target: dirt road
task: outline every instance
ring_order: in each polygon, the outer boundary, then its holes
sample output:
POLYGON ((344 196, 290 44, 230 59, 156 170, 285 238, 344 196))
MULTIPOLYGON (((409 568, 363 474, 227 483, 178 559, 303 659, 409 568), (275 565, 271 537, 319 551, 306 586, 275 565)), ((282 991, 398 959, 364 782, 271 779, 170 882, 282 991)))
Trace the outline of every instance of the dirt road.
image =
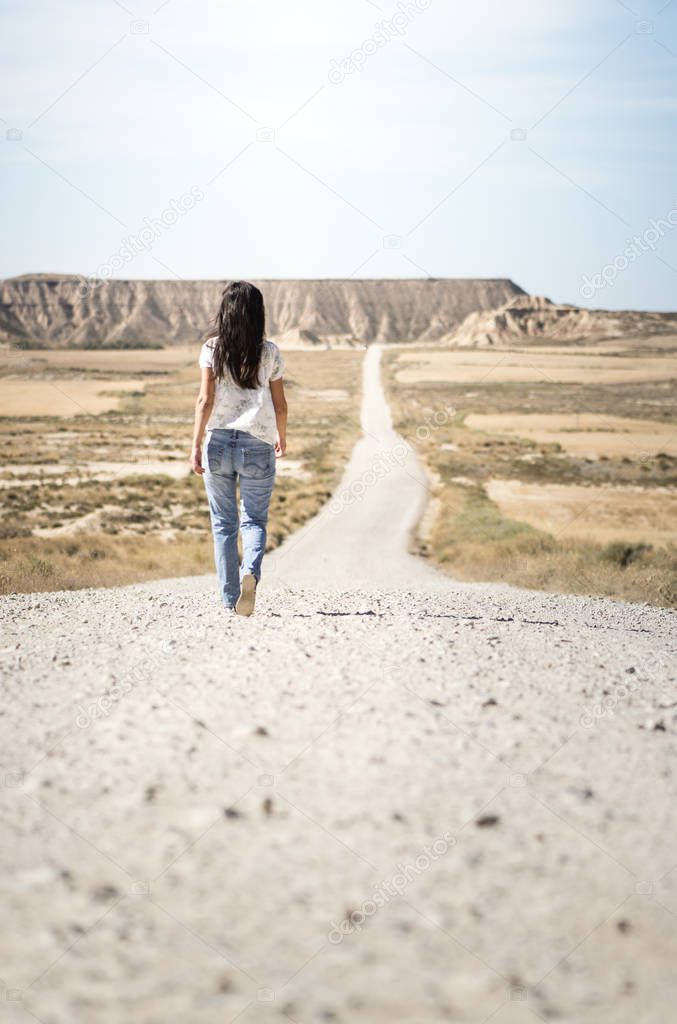
POLYGON ((267 559, 255 618, 226 618, 216 603, 214 577, 162 581, 131 587, 3 598, 2 703, 3 896, 2 1015, 10 1024, 164 1024, 356 1022, 362 1024, 462 1021, 529 1024, 539 1019, 585 1024, 663 1024, 677 999, 677 848, 675 844, 677 699, 674 686, 674 614, 645 606, 454 582, 407 553, 407 537, 425 498, 425 479, 412 451, 394 434, 379 382, 379 351, 372 347, 365 359, 363 433, 338 492, 320 515, 267 559))

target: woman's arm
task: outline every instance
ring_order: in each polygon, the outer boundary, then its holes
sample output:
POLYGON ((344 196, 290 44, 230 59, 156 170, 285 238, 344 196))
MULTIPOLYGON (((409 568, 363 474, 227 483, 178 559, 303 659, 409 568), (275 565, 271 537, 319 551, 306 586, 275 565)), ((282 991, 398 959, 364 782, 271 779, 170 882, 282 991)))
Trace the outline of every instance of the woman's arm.
POLYGON ((269 382, 276 419, 276 422, 279 439, 275 445, 275 452, 278 457, 284 456, 286 452, 287 403, 284 392, 284 387, 283 378, 269 382))
POLYGON ((190 462, 193 472, 200 475, 204 473, 201 460, 201 446, 206 425, 210 417, 214 403, 215 389, 214 377, 211 368, 202 368, 200 389, 196 403, 193 438, 190 462))

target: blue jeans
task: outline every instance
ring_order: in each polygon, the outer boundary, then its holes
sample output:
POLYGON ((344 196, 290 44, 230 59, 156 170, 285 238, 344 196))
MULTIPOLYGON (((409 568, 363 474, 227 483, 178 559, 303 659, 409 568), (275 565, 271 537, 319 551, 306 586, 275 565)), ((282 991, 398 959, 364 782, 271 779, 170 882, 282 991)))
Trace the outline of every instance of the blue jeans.
POLYGON ((226 607, 234 607, 240 593, 240 579, 246 574, 251 574, 259 581, 266 540, 266 529, 270 499, 275 479, 276 463, 274 447, 244 431, 229 429, 215 429, 210 432, 203 451, 204 482, 208 498, 214 543, 215 562, 220 594, 226 607), (240 566, 238 552, 238 524, 241 531, 243 558, 240 566), (237 485, 239 480, 240 494, 238 517, 237 485))

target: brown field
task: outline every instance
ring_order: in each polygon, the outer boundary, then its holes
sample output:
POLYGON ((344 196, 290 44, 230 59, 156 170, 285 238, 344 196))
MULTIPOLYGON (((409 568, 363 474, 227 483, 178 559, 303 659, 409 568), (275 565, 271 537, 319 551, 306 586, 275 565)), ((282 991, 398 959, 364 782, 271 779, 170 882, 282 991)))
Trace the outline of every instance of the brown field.
MULTIPOLYGON (((612 338, 600 340, 593 343, 580 343, 568 342, 568 347, 573 350, 579 355, 591 354, 596 355, 620 354, 634 356, 640 349, 644 355, 664 352, 675 352, 677 348, 677 335, 671 334, 658 334, 650 337, 633 337, 629 335, 622 338, 612 338)), ((540 355, 553 353, 561 355, 564 345, 555 341, 553 345, 544 345, 538 344, 537 350, 540 355)), ((514 345, 514 351, 535 351, 535 345, 528 349, 523 349, 518 345, 514 345)))
POLYGON ((119 409, 124 398, 129 394, 143 390, 144 384, 138 380, 117 379, 113 382, 76 377, 67 379, 34 381, 9 376, 0 378, 0 413, 6 417, 70 417, 80 415, 94 415, 119 409))
POLYGON ((39 379, 40 372, 53 376, 63 372, 72 373, 80 371, 89 375, 100 373, 120 375, 163 373, 197 362, 198 346, 174 346, 166 348, 114 349, 39 349, 31 350, 0 348, 0 376, 30 374, 31 379, 39 379))
POLYGON ((646 490, 638 487, 600 487, 569 484, 533 484, 517 480, 491 479, 485 485, 486 493, 505 517, 525 522, 557 538, 593 539, 598 543, 625 541, 632 543, 650 542, 658 547, 677 542, 677 489, 646 490))
MULTIPOLYGON (((11 387, 20 373, 28 395, 32 387, 35 404, 0 418, 4 457, 0 478, 0 592, 10 592, 115 585, 144 579, 211 571, 213 564, 208 512, 202 480, 189 472, 187 463, 198 378, 197 346, 190 349, 94 351, 0 351, 0 387, 11 387), (82 397, 119 392, 112 407, 97 411, 86 411, 82 397), (79 404, 67 416, 55 402, 40 405, 45 395, 64 391, 79 404), (134 384, 120 396, 120 381, 134 384)), ((271 505, 268 547, 272 548, 318 510, 332 492, 359 432, 359 392, 361 351, 285 351, 287 392, 290 409, 288 456, 278 464, 278 478, 271 505)))
POLYGON ((675 606, 677 602, 677 416, 674 403, 675 351, 598 355, 592 360, 575 349, 532 349, 528 352, 392 351, 386 354, 385 378, 397 428, 416 445, 429 470, 433 500, 419 532, 416 548, 458 578, 503 581, 536 588, 603 595, 675 606), (429 379, 438 370, 441 380, 429 379))
POLYGON ((644 354, 632 356, 608 354, 581 354, 575 347, 543 350, 533 348, 526 350, 466 350, 419 349, 400 353, 394 377, 399 384, 412 385, 428 382, 439 384, 445 382, 454 383, 513 382, 525 383, 542 381, 565 384, 584 383, 624 384, 636 382, 673 380, 677 375, 677 356, 673 351, 663 354, 644 354))
POLYGON ((516 435, 547 444, 557 444, 568 453, 594 458, 602 456, 643 458, 663 452, 677 457, 677 426, 672 424, 592 413, 528 414, 472 414, 465 416, 464 426, 490 434, 516 435))

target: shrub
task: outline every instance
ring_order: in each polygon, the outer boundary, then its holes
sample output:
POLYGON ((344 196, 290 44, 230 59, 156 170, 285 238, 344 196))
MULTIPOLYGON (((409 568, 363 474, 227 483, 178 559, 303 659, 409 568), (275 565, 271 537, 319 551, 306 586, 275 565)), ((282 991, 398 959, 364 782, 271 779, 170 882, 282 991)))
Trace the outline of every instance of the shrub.
POLYGON ((624 568, 631 564, 643 558, 643 556, 652 550, 652 545, 640 542, 634 543, 620 541, 616 541, 608 544, 601 550, 600 555, 601 559, 624 568))

